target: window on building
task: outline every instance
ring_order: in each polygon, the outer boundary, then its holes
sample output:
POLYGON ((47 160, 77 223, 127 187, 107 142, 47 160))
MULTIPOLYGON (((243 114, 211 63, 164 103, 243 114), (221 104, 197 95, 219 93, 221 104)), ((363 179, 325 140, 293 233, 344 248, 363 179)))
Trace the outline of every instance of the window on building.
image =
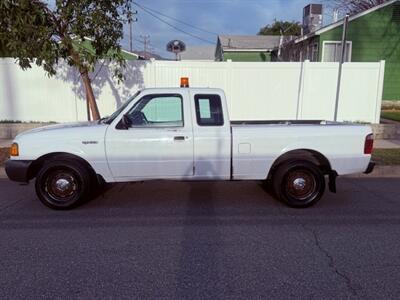
MULTIPOLYGON (((323 44, 323 54, 322 61, 327 62, 338 62, 340 61, 342 44, 341 41, 324 41, 323 44)), ((350 41, 346 43, 345 56, 344 62, 349 62, 351 61, 352 45, 352 41, 351 43, 350 41)))

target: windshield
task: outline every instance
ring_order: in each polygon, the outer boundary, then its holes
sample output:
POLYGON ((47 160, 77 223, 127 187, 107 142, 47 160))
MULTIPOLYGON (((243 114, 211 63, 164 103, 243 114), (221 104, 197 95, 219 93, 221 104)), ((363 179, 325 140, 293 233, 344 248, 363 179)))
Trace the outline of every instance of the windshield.
POLYGON ((142 92, 140 90, 136 93, 129 99, 119 108, 110 116, 102 119, 99 121, 102 121, 107 124, 111 124, 113 121, 132 101, 133 100, 142 92))

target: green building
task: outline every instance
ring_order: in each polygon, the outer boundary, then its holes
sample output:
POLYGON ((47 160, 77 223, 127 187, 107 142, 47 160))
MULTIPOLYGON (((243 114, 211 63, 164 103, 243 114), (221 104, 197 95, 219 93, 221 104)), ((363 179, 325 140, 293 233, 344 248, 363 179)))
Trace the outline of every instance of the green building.
MULTIPOLYGON (((93 40, 87 37, 85 37, 83 41, 76 39, 73 41, 73 45, 75 49, 82 51, 86 51, 94 55, 95 54, 95 50, 93 46, 92 45, 93 40)), ((123 58, 124 59, 128 61, 137 60, 139 59, 139 55, 135 53, 127 51, 127 50, 122 49, 121 48, 120 53, 123 58)), ((112 50, 109 50, 106 56, 106 58, 111 57, 115 54, 116 54, 116 50, 114 49, 110 49, 112 50)))
POLYGON ((228 60, 246 62, 266 62, 274 60, 274 50, 279 46, 280 40, 280 36, 240 36, 237 35, 233 36, 218 36, 217 44, 215 54, 215 61, 226 61, 228 60))
MULTIPOLYGON (((349 62, 377 62, 384 59, 386 63, 383 100, 400 100, 400 0, 394 0, 385 3, 350 17, 348 30, 345 60, 349 62)), ((340 59, 343 24, 343 20, 313 31, 284 44, 281 48, 279 60, 284 61, 303 61, 307 59, 311 61, 336 62, 340 59)))

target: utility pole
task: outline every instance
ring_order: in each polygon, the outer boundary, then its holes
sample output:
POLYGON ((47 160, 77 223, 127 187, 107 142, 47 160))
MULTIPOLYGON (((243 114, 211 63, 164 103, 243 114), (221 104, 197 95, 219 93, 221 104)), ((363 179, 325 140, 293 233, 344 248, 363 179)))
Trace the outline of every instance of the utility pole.
POLYGON ((144 49, 143 52, 144 50, 144 58, 147 59, 147 55, 150 42, 150 36, 148 35, 142 35, 140 36, 143 41, 142 41, 144 49))
POLYGON ((133 52, 133 23, 138 21, 137 17, 133 17, 133 15, 137 15, 137 11, 135 10, 133 11, 129 10, 127 14, 127 18, 129 26, 129 36, 130 52, 133 52))
POLYGON ((347 14, 344 19, 343 28, 341 50, 340 62, 339 63, 338 78, 337 89, 335 106, 334 119, 334 121, 337 121, 338 109, 340 94, 341 87, 342 73, 343 64, 345 60, 346 53, 347 47, 347 32, 349 20, 349 15, 347 14))

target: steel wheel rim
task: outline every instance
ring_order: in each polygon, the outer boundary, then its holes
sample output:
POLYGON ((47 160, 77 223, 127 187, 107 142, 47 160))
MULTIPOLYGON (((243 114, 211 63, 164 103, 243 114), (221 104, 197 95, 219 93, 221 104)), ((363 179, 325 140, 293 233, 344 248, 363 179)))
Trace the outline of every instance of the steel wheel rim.
POLYGON ((317 189, 317 182, 314 175, 310 172, 305 170, 295 170, 289 172, 286 177, 285 183, 285 187, 288 194, 292 197, 300 201, 306 201, 316 193, 317 189))
POLYGON ((72 171, 63 169, 57 169, 59 170, 50 171, 46 179, 44 186, 45 192, 48 194, 52 201, 59 203, 64 203, 68 202, 72 199, 77 195, 79 189, 79 185, 77 179, 75 175, 72 171))

